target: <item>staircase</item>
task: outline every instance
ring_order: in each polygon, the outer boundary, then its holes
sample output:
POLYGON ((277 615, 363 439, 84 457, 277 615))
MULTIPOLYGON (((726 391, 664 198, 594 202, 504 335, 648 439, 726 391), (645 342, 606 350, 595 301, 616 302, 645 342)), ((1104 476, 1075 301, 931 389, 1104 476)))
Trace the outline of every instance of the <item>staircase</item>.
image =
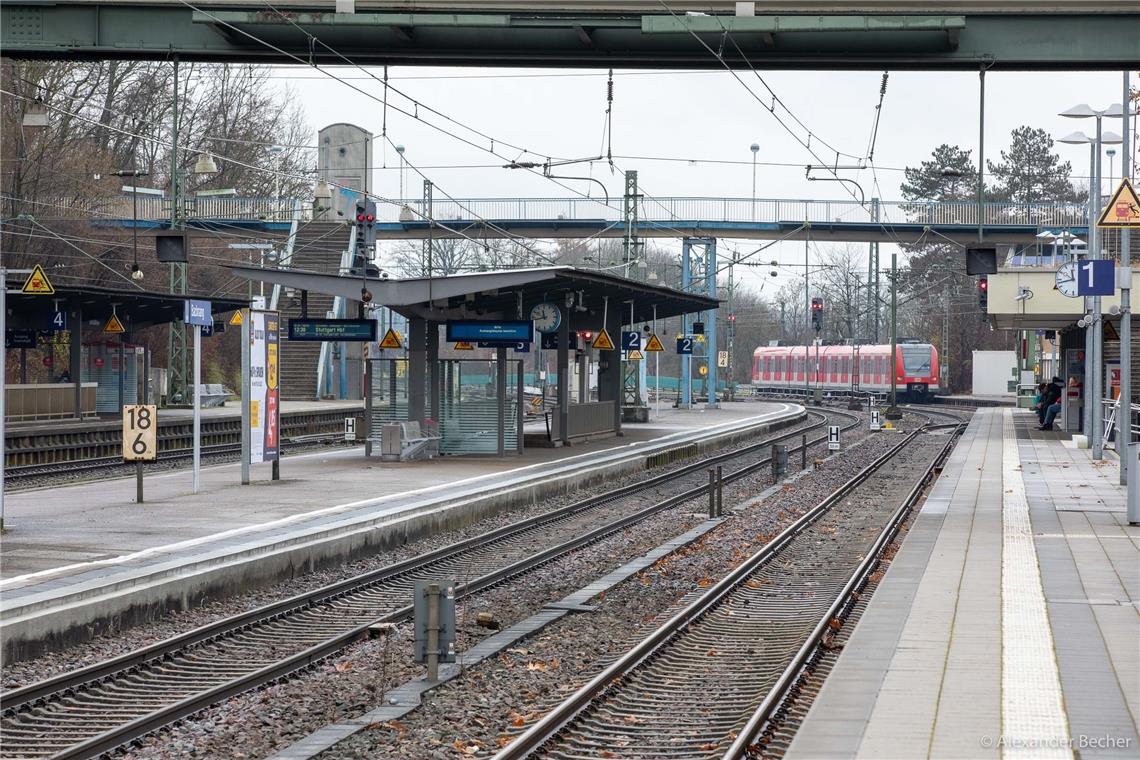
MULTIPOLYGON (((282 289, 277 307, 283 318, 280 367, 281 399, 286 400, 314 400, 318 398, 317 370, 322 342, 289 341, 286 336, 288 319, 301 317, 301 292, 282 289)), ((337 274, 340 265, 342 253, 349 243, 351 228, 342 222, 309 222, 298 227, 289 268, 331 274, 337 274)), ((323 318, 332 307, 333 299, 331 295, 309 292, 307 302, 309 318, 323 318)))

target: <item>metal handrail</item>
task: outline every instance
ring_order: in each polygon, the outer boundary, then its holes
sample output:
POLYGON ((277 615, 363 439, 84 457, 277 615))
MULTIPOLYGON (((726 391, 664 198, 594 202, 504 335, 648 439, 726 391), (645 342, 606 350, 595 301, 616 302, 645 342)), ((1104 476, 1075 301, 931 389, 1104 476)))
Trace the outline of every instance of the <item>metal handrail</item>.
MULTIPOLYGON (((291 261, 298 231, 304 211, 304 202, 298 199, 294 204, 293 216, 285 249, 277 261, 277 267, 283 269, 291 268, 291 261)), ((272 289, 269 310, 277 311, 281 289, 281 283, 274 283, 272 289)))
MULTIPOLYGON (((1114 429, 1120 433, 1121 399, 1101 399, 1104 437, 1102 443, 1102 447, 1112 443, 1109 439, 1114 429)), ((1140 439, 1140 404, 1130 404, 1128 405, 1129 415, 1130 440, 1140 439)), ((1122 448, 1117 440, 1114 446, 1118 451, 1122 448)))

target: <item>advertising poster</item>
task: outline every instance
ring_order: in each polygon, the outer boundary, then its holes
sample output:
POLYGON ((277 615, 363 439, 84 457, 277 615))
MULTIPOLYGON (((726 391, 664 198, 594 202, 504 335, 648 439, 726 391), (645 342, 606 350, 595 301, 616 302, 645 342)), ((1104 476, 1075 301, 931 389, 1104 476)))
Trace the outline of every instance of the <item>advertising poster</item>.
POLYGON ((250 317, 250 414, 251 437, 250 463, 270 462, 277 459, 279 446, 279 338, 280 316, 274 312, 252 311, 250 317))
POLYGON ((279 423, 279 333, 280 317, 276 312, 265 313, 266 379, 266 413, 263 461, 272 461, 278 459, 279 423))

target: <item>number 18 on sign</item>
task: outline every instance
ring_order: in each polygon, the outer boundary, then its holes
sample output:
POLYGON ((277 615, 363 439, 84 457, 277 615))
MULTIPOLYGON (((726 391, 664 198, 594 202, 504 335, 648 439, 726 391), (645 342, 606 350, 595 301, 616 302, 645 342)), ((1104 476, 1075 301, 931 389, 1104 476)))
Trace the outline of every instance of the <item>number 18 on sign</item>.
POLYGON ((136 462, 136 499, 139 504, 144 502, 142 461, 155 461, 157 453, 157 407, 153 405, 124 405, 123 410, 123 435, 122 446, 123 460, 136 462))
POLYGON ((835 451, 840 450, 840 427, 834 425, 828 427, 828 451, 835 451))

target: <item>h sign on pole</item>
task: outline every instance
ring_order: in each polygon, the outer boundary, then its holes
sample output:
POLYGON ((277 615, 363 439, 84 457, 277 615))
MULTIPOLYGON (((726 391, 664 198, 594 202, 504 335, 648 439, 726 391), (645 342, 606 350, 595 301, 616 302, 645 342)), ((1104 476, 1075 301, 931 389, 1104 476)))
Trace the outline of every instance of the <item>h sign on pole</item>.
POLYGON ((869 429, 873 431, 877 431, 881 429, 880 416, 879 410, 875 409, 870 411, 870 425, 869 429))
POLYGON ((840 450, 840 427, 836 425, 828 426, 828 451, 836 451, 840 450))

